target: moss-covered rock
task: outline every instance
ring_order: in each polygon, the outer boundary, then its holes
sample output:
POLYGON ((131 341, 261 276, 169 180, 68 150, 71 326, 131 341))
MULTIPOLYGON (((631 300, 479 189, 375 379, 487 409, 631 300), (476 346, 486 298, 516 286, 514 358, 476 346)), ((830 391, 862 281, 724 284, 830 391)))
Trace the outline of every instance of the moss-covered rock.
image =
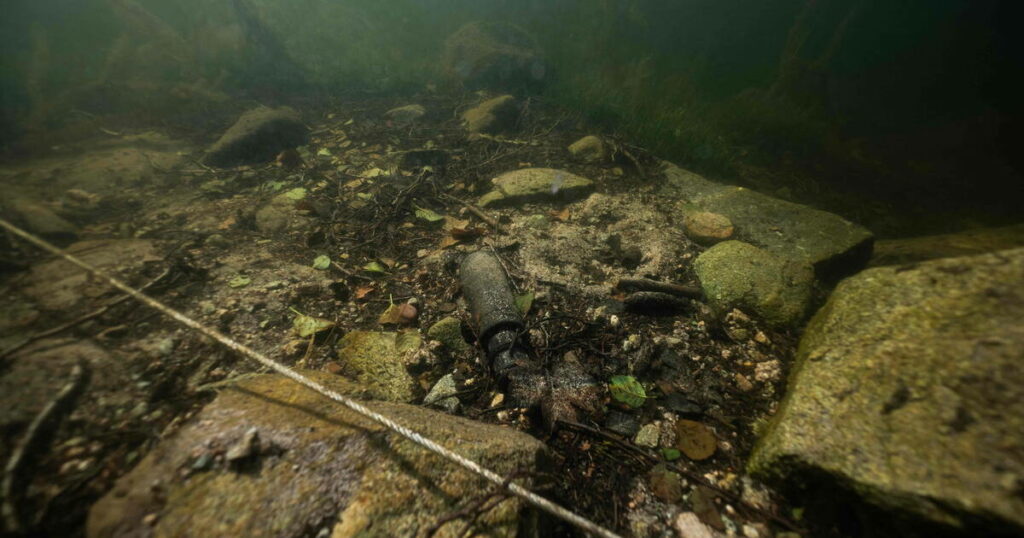
POLYGON ((795 325, 803 319, 809 304, 814 277, 813 270, 804 262, 776 255, 768 251, 740 241, 725 241, 703 252, 694 262, 694 268, 709 303, 713 308, 722 313, 728 312, 735 308, 758 316, 773 325, 779 327, 795 325))
POLYGON ((462 114, 463 125, 470 134, 497 134, 510 131, 513 127, 517 116, 518 106, 514 97, 510 95, 504 95, 485 101, 467 111, 462 114))
POLYGON ((589 135, 579 139, 567 148, 570 154, 578 161, 590 163, 603 163, 608 161, 609 155, 608 147, 602 139, 594 135, 589 135))
POLYGON ((975 229, 956 233, 878 241, 869 265, 878 266, 902 264, 942 258, 975 255, 1024 246, 1024 224, 1004 227, 975 229))
POLYGON ((480 198, 479 205, 486 207, 506 207, 531 202, 547 201, 551 202, 580 200, 593 192, 593 182, 589 179, 561 170, 546 168, 525 168, 504 173, 492 179, 495 189, 480 198))
POLYGON ((298 113, 287 106, 275 109, 261 106, 244 113, 210 148, 203 160, 210 165, 223 167, 270 161, 281 151, 304 144, 308 137, 308 128, 302 123, 298 113))
POLYGON ((723 215, 729 219, 735 228, 735 238, 785 257, 803 260, 812 265, 819 277, 832 278, 852 274, 864 267, 870 257, 873 241, 871 232, 834 214, 764 195, 744 188, 719 184, 671 164, 665 164, 666 181, 661 193, 668 198, 681 198, 687 202, 680 210, 684 216, 695 211, 707 211, 723 215))
POLYGON ((465 24, 445 40, 442 56, 443 71, 447 77, 468 89, 496 89, 527 88, 535 86, 544 79, 546 68, 544 58, 535 38, 520 27, 506 22, 478 22, 465 24))
MULTIPOLYGON (((151 536, 260 537, 301 537, 326 528, 335 537, 370 537, 411 536, 432 525, 466 499, 478 495, 486 486, 481 480, 345 408, 279 375, 260 375, 227 388, 190 423, 159 444, 90 511, 86 534, 91 537, 151 536), (225 452, 242 455, 230 463, 224 456, 225 452), (231 450, 249 440, 246 450, 231 450)), ((367 406, 503 474, 519 468, 534 469, 543 451, 543 444, 522 433, 403 404, 366 402, 367 406)), ((518 526, 530 518, 518 500, 508 500, 482 514, 477 536, 515 536, 518 526)), ((307 375, 339 393, 352 394, 359 387, 328 373, 305 371, 307 375)), ((437 536, 455 536, 464 524, 461 519, 442 526, 437 536)))
POLYGON ((457 318, 449 316, 442 319, 437 322, 428 329, 427 333, 429 337, 440 342, 447 348, 453 352, 460 353, 470 350, 470 347, 463 338, 462 331, 461 321, 457 318))
POLYGON ((395 402, 412 402, 418 398, 420 389, 414 378, 407 369, 416 351, 420 348, 421 338, 417 329, 398 332, 353 331, 346 334, 339 343, 338 350, 339 358, 345 368, 354 371, 357 380, 372 397, 395 402))
POLYGON ((994 254, 932 261, 913 268, 873 268, 842 282, 805 329, 784 403, 753 454, 749 467, 756 473, 800 483, 822 476, 851 488, 873 504, 924 520, 984 534, 1024 534, 1024 497, 1020 496, 1024 465, 1024 377, 1024 248, 994 254))

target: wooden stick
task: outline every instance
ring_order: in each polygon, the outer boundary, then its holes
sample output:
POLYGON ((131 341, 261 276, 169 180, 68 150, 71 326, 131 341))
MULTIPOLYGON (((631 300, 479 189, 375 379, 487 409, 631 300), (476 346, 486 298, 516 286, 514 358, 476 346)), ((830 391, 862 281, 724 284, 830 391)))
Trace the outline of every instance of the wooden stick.
POLYGON ((703 293, 701 289, 696 287, 656 281, 648 279, 638 278, 623 278, 618 281, 615 287, 617 290, 625 292, 634 291, 653 291, 700 300, 703 300, 703 293))
POLYGON ((442 193, 442 196, 462 205, 486 224, 496 231, 500 231, 500 227, 497 221, 489 216, 476 206, 445 193, 442 193))

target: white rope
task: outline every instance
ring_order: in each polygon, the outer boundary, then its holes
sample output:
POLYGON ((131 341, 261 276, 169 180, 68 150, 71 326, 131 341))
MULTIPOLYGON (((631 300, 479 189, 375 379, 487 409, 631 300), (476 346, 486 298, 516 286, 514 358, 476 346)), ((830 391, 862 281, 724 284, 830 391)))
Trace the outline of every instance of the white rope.
POLYGON ((515 483, 506 480, 496 473, 472 460, 456 453, 383 415, 369 409, 358 402, 334 391, 253 349, 213 329, 207 327, 178 311, 156 300, 38 237, 0 218, 0 226, 17 236, 51 253, 61 257, 109 283, 114 287, 182 324, 215 340, 227 347, 350 409, 355 412, 380 424, 428 450, 443 457, 484 478, 540 509, 597 536, 608 538, 620 538, 617 534, 515 483))

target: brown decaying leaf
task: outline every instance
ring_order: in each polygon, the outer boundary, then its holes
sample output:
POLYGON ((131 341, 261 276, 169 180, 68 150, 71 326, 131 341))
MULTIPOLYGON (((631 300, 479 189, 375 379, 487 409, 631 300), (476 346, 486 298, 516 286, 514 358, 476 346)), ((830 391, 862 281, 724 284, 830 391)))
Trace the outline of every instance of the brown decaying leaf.
POLYGON ((682 419, 676 422, 677 437, 676 444, 678 449, 691 459, 697 461, 706 459, 712 456, 717 448, 717 439, 713 432, 706 425, 695 421, 682 419))
POLYGON ((412 323, 416 318, 418 312, 414 305, 405 303, 401 304, 392 304, 382 313, 378 320, 379 324, 405 324, 412 323))
POLYGON ((361 300, 365 298, 368 294, 375 290, 374 286, 362 286, 356 289, 352 296, 356 300, 361 300))
POLYGON ((561 222, 567 222, 571 216, 571 212, 569 208, 565 208, 564 210, 558 211, 553 210, 549 211, 549 216, 561 222))
POLYGON ((459 241, 470 241, 482 236, 486 233, 486 229, 482 227, 471 227, 467 228, 452 228, 450 232, 453 238, 459 241))

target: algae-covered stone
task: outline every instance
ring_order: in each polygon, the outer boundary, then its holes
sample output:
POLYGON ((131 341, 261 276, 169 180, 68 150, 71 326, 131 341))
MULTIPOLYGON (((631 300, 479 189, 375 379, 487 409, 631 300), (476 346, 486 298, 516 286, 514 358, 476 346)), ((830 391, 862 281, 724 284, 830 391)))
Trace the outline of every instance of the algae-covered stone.
POLYGON ((296 203, 305 197, 305 189, 294 189, 277 195, 259 209, 254 216, 256 226, 259 231, 270 234, 281 232, 293 227, 299 227, 309 222, 310 218, 302 214, 296 209, 296 203))
POLYGON ((941 258, 976 255, 1024 246, 1024 224, 1004 227, 974 229, 956 233, 878 241, 869 265, 878 266, 911 263, 941 258))
POLYGON ((305 144, 308 137, 308 129, 302 122, 297 112, 289 107, 273 108, 258 106, 242 115, 210 148, 204 158, 205 162, 213 166, 224 167, 270 161, 281 151, 305 144))
POLYGON ((608 150, 607 146, 601 138, 593 135, 588 135, 576 141, 568 147, 569 153, 576 159, 583 162, 592 163, 600 163, 608 160, 608 150))
POLYGON ((505 207, 529 202, 550 201, 574 201, 585 197, 593 191, 593 182, 589 179, 561 170, 546 168, 525 168, 504 173, 492 179, 495 189, 480 198, 479 205, 487 207, 505 207))
POLYGON ((429 337, 442 343, 445 347, 454 352, 461 353, 470 349, 470 346, 464 341, 460 319, 449 316, 440 320, 430 327, 427 331, 429 337))
MULTIPOLYGON (((224 389, 195 419, 161 442, 90 509, 86 535, 92 538, 138 536, 270 537, 297 538, 327 528, 335 538, 412 536, 437 522, 468 498, 473 498, 488 487, 483 481, 332 401, 279 375, 260 375, 224 389), (248 438, 254 438, 249 455, 233 464, 209 456, 222 453, 248 438)), ((370 401, 363 404, 504 475, 518 468, 535 470, 545 447, 526 434, 409 405, 370 401)), ((515 536, 518 526, 534 517, 519 500, 510 499, 481 514, 474 536, 515 536)), ((338 393, 351 394, 360 388, 338 377, 321 372, 302 372, 338 393)), ((443 526, 435 536, 456 536, 465 522, 458 519, 443 526)))
POLYGON ((808 308, 814 276, 812 269, 804 262, 775 255, 768 251, 740 241, 727 241, 718 244, 701 254, 694 262, 694 268, 710 305, 720 312, 728 312, 735 308, 757 315, 774 326, 791 326, 801 321, 808 308))
POLYGON ((422 341, 417 330, 409 330, 400 332, 387 332, 353 331, 346 334, 339 343, 338 356, 343 365, 357 372, 357 379, 372 397, 395 402, 411 402, 417 399, 419 389, 414 377, 410 374, 407 368, 422 341))
POLYGON ((455 413, 458 409, 460 402, 456 396, 458 389, 453 374, 447 374, 436 382, 424 399, 423 404, 429 406, 434 406, 439 407, 445 410, 449 413, 455 413))
POLYGON ((994 254, 930 261, 913 268, 886 267, 867 270, 842 282, 808 326, 800 344, 786 399, 752 456, 750 470, 803 485, 824 476, 832 478, 826 486, 847 485, 870 502, 913 519, 957 527, 967 535, 1024 535, 1024 496, 1020 495, 1024 472, 1024 382, 1024 248, 994 254))
POLYGON ((442 69, 446 76, 464 88, 469 89, 491 88, 507 90, 511 88, 532 87, 544 79, 546 68, 543 54, 534 37, 528 32, 518 26, 505 22, 485 22, 477 21, 465 24, 445 40, 441 60, 442 69))
POLYGON ((718 184, 666 162, 665 170, 666 180, 661 192, 665 197, 685 199, 688 204, 680 209, 685 214, 700 210, 725 215, 736 229, 735 238, 762 248, 781 256, 803 260, 812 265, 818 275, 829 279, 853 273, 862 268, 870 258, 873 241, 871 232, 836 215, 806 206, 770 197, 744 188, 718 184))
POLYGON ((723 215, 704 211, 698 211, 687 215, 684 219, 684 225, 687 236, 695 242, 705 245, 711 245, 731 238, 734 232, 734 228, 731 221, 723 215))
POLYGON ((514 97, 510 95, 504 95, 486 101, 468 110, 462 114, 463 125, 470 134, 496 134, 509 131, 514 125, 518 110, 518 106, 514 97))
POLYGON ((426 113, 426 108, 418 104, 412 104, 390 109, 384 115, 394 122, 401 124, 406 124, 411 123, 423 117, 426 113))

